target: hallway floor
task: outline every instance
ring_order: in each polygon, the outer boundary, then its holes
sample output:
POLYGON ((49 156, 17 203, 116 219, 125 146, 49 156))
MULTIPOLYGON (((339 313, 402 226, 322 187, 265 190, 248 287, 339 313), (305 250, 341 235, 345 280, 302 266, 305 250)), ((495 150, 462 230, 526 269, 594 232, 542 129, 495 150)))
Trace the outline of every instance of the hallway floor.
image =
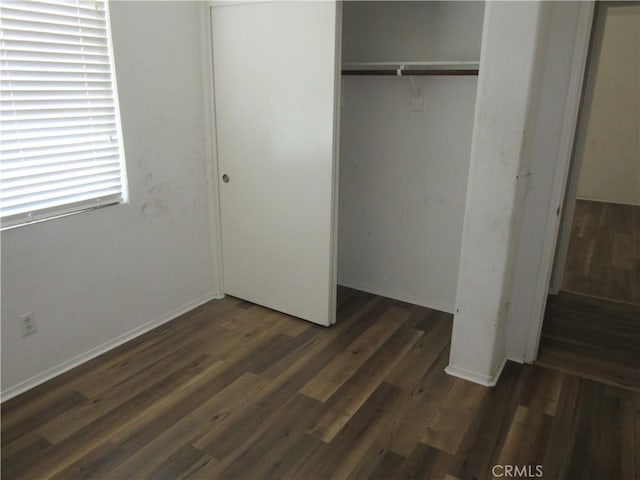
POLYGON ((590 297, 571 293, 561 292, 558 296, 549 296, 545 314, 537 364, 582 377, 640 392, 640 306, 590 297))
POLYGON ((561 290, 631 303, 640 304, 640 206, 636 206, 581 200, 577 200, 566 266, 561 290))

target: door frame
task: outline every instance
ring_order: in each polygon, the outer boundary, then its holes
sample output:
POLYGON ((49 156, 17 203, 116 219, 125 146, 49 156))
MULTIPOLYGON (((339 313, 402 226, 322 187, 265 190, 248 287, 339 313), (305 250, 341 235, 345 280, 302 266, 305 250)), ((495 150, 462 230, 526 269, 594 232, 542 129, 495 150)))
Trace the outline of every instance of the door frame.
POLYGON ((604 20, 606 16, 602 3, 598 2, 595 7, 590 49, 588 55, 584 83, 584 87, 579 110, 574 145, 570 163, 564 201, 561 216, 556 252, 549 289, 549 293, 555 295, 559 293, 565 270, 575 210, 577 190, 582 166, 582 159, 585 148, 585 143, 588 119, 590 115, 595 87, 595 75, 597 71, 604 32, 604 20))
POLYGON ((204 124, 208 134, 205 139, 205 154, 207 161, 206 181, 209 188, 208 200, 210 215, 210 232, 213 266, 213 283, 212 287, 214 298, 220 299, 225 297, 222 252, 222 236, 220 202, 219 167, 215 109, 212 35, 213 31, 212 10, 215 2, 210 0, 201 3, 200 30, 202 48, 201 53, 203 67, 202 72, 202 84, 206 103, 204 124))
POLYGON ((582 160, 586 147, 587 124, 592 111, 596 74, 598 69, 604 36, 605 24, 609 8, 614 8, 618 6, 640 5, 638 1, 623 2, 617 1, 597 1, 595 8, 591 44, 587 61, 584 90, 577 122, 577 129, 573 154, 571 159, 559 234, 549 290, 550 294, 557 295, 560 291, 566 265, 577 198, 577 192, 582 166, 582 160))
POLYGON ((541 265, 536 283, 535 299, 531 313, 526 345, 524 362, 531 363, 536 360, 538 351, 546 305, 561 224, 561 212, 564 206, 572 157, 575 145, 576 133, 578 126, 580 109, 584 92, 584 86, 593 29, 595 6, 595 0, 581 2, 580 6, 574 52, 570 70, 570 84, 564 111, 563 118, 560 144, 558 149, 556 173, 551 190, 551 200, 545 230, 547 232, 543 247, 541 259, 541 265))

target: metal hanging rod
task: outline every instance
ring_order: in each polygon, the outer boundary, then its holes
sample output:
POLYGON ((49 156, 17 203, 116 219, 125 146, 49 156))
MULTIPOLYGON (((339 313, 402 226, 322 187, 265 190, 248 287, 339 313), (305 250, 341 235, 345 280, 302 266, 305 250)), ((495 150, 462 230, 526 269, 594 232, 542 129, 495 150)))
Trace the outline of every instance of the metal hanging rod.
POLYGON ((405 70, 399 75, 396 70, 378 69, 342 69, 342 75, 361 76, 373 75, 375 76, 477 76, 480 71, 477 69, 425 69, 405 70))
POLYGON ((479 71, 479 66, 477 62, 455 61, 444 61, 442 62, 411 62, 392 64, 394 63, 378 62, 347 63, 343 65, 342 71, 342 75, 369 76, 367 75, 382 76, 477 76, 479 71))

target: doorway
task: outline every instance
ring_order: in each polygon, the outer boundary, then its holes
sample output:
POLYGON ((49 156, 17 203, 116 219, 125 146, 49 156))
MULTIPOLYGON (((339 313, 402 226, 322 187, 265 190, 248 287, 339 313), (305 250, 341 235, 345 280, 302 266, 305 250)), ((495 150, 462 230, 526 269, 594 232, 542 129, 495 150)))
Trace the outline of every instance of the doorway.
POLYGON ((548 300, 537 363, 561 368, 571 373, 640 391, 640 355, 637 351, 640 336, 640 3, 599 2, 596 9, 589 60, 561 228, 551 286, 551 295, 548 300))

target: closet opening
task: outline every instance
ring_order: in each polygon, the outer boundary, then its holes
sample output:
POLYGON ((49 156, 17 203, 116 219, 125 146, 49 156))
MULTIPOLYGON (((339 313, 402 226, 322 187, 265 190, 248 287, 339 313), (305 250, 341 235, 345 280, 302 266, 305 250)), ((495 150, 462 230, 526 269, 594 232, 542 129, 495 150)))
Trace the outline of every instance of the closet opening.
POLYGON ((338 226, 338 285, 450 313, 454 311, 474 116, 484 12, 484 2, 376 1, 372 2, 348 1, 343 3, 338 226))

